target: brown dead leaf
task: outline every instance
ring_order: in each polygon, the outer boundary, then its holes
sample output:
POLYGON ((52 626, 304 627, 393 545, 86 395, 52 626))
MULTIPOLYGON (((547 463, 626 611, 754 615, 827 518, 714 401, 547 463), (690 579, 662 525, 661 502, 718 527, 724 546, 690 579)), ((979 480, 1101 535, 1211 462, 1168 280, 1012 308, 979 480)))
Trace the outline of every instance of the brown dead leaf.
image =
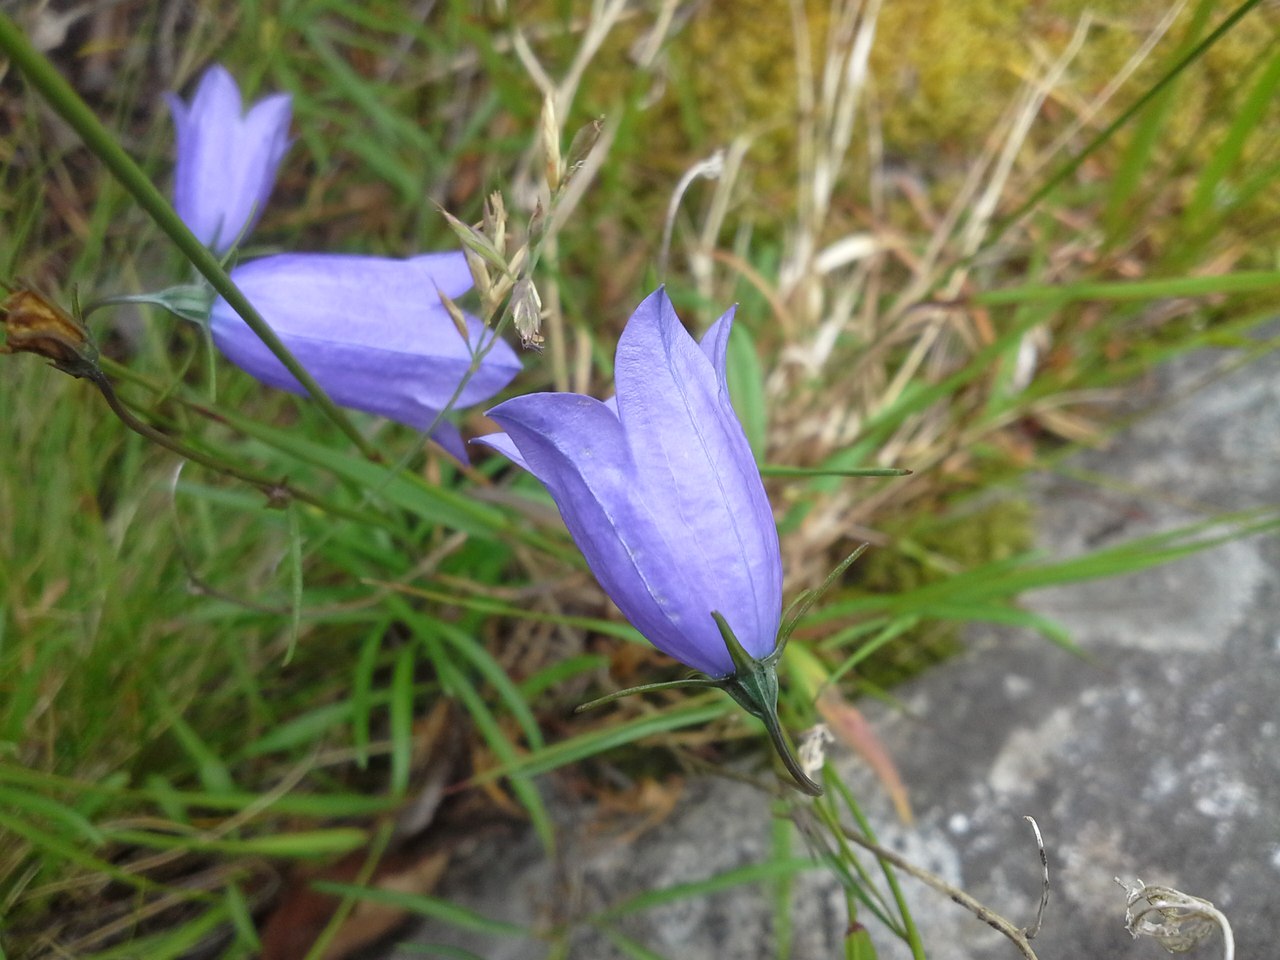
MULTIPOLYGON (((367 885, 376 889, 419 894, 432 892, 449 864, 451 842, 437 842, 427 836, 435 823, 449 785, 456 780, 464 757, 462 727, 455 704, 441 699, 426 716, 415 722, 412 767, 416 795, 395 814, 391 848, 377 865, 367 885)), ((315 890, 312 883, 317 880, 353 883, 366 869, 370 851, 358 850, 319 872, 296 875, 264 925, 262 935, 262 960, 301 960, 330 922, 342 898, 315 890)), ((360 900, 350 912, 323 954, 323 960, 341 960, 372 945, 411 918, 407 910, 360 900)))
POLYGON ((652 778, 644 778, 630 789, 619 791, 603 791, 596 795, 599 805, 599 817, 595 828, 604 831, 618 829, 627 824, 614 839, 621 844, 635 843, 647 832, 663 823, 674 811, 683 793, 684 780, 677 777, 670 777, 661 783, 652 778))
MULTIPOLYGON (((271 915, 262 933, 262 960, 301 960, 330 921, 342 900, 339 896, 317 891, 307 882, 294 884, 271 915)), ((322 956, 322 960, 341 960, 373 944, 408 920, 410 916, 406 911, 390 906, 361 901, 352 910, 322 956)), ((369 885, 378 889, 420 894, 430 893, 439 881, 449 861, 449 852, 436 850, 417 857, 395 856, 381 863, 369 885)), ((357 851, 312 878, 348 883, 357 879, 367 856, 366 851, 357 851)))

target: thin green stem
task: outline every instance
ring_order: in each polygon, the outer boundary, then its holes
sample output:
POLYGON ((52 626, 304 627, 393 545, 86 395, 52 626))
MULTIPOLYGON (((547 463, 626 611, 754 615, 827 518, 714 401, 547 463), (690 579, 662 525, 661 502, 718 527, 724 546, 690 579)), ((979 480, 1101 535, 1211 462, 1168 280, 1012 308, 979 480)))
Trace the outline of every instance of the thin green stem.
POLYGON ((768 713, 760 717, 764 724, 772 744, 784 766, 793 779, 797 789, 808 796, 819 797, 823 795, 823 787, 810 778, 796 757, 791 743, 776 713, 768 713))
POLYGON ((262 474, 240 468, 209 455, 168 435, 139 419, 120 399, 109 379, 100 371, 88 376, 104 398, 112 411, 125 426, 152 442, 186 459, 256 487, 267 497, 270 504, 291 500, 297 500, 336 516, 340 516, 363 524, 369 523, 368 517, 356 511, 333 504, 291 486, 287 481, 274 479, 262 474))
MULTIPOLYGON (((359 904, 357 897, 352 892, 344 895, 330 917, 329 921, 313 942, 305 955, 304 960, 315 960, 328 955, 329 948, 339 931, 359 904)), ((394 822, 383 822, 368 846, 368 852, 352 883, 351 887, 364 887, 371 881, 388 848, 393 835, 394 822)))
MULTIPOLYGON (((907 942, 911 950, 914 960, 925 960, 925 953, 919 932, 896 877, 889 865, 897 862, 890 859, 879 856, 877 851, 877 858, 894 899, 902 920, 907 942)), ((838 777, 831 778, 845 801, 846 806, 854 817, 863 833, 862 837, 858 838, 845 828, 839 827, 845 838, 864 846, 877 843, 869 823, 862 812, 853 794, 838 777)), ((914 871, 908 871, 917 876, 914 871)))
POLYGON ((784 622, 779 632, 778 648, 783 649, 800 621, 810 609, 869 547, 870 543, 862 543, 834 568, 821 585, 815 590, 807 591, 796 598, 784 614, 784 622))
POLYGON ((193 234, 165 198, 46 57, 34 48, 13 21, 0 12, 0 48, 32 86, 69 125, 160 228, 291 373, 326 414, 369 459, 380 460, 378 452, 289 351, 266 322, 236 286, 218 260, 193 234))

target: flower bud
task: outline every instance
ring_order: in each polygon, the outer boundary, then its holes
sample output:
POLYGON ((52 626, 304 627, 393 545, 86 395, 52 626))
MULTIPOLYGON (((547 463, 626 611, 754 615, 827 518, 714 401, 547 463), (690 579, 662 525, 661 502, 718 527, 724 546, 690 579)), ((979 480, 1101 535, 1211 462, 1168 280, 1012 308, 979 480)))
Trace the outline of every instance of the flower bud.
POLYGON ((228 250, 257 223, 274 183, 279 166, 289 146, 288 129, 291 116, 291 97, 286 94, 274 94, 255 103, 246 115, 237 83, 223 66, 214 65, 205 72, 189 105, 170 93, 167 97, 175 123, 177 155, 174 177, 174 208, 201 242, 220 255, 228 250))

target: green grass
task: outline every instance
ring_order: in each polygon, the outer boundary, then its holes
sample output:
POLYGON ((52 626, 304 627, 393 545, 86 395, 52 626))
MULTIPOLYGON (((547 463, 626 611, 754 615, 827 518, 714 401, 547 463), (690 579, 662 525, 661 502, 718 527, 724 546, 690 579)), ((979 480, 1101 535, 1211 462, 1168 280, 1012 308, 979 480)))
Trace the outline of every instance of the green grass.
MULTIPOLYGON (((730 746, 757 731, 721 694, 656 697, 565 720, 569 708, 620 685, 678 676, 603 600, 537 484, 484 458, 463 472, 402 428, 265 390, 209 352, 201 332, 149 306, 124 306, 90 316, 115 388, 137 416, 227 469, 285 482, 294 495, 276 509, 255 484, 179 458, 123 427, 93 389, 27 356, 0 356, 0 936, 5 956, 179 957, 210 937, 229 958, 254 954, 256 897, 266 873, 363 851, 370 876, 397 814, 431 779, 431 708, 452 703, 463 744, 447 778, 462 798, 525 818, 549 851, 558 837, 536 778, 624 763, 636 747, 662 765, 706 755, 685 734, 708 727, 730 746)), ((1138 74, 1063 147, 1050 151, 1063 123, 1001 124, 924 166, 915 203, 881 179, 895 127, 814 87, 812 123, 787 126, 748 116, 738 166, 689 188, 675 226, 668 289, 695 327, 740 302, 730 373, 734 397, 761 462, 807 470, 768 477, 794 590, 813 589, 865 533, 879 545, 801 620, 795 639, 812 656, 785 672, 784 719, 793 730, 813 722, 813 668, 850 691, 889 682, 940 626, 1009 623, 1071 646, 1061 627, 1018 607, 1021 591, 1138 570, 1280 524, 1276 510, 1226 516, 1065 561, 1026 552, 1027 518, 1013 518, 983 542, 966 532, 986 494, 1100 436, 1107 413, 1091 397, 1204 345, 1272 349, 1248 338, 1276 305, 1275 224, 1243 242, 1233 223, 1265 223, 1280 167, 1253 162, 1275 146, 1280 50, 1251 42, 1267 12, 1248 10, 1218 38, 1244 49, 1236 93, 1208 107, 1188 145, 1167 100, 1199 83, 1228 10, 1192 3, 1138 74), (869 244, 844 266, 824 267, 817 252, 850 235, 869 244), (910 478, 848 478, 841 470, 911 467, 910 478), (1034 378, 1018 373, 1029 345, 1037 350, 1034 378)), ((472 3, 442 2, 421 22, 404 3, 325 0, 199 6, 179 48, 155 58, 160 25, 142 2, 125 2, 109 37, 59 46, 51 56, 116 142, 163 189, 172 135, 158 96, 218 58, 254 93, 292 91, 296 139, 254 247, 404 254, 457 245, 432 200, 471 223, 489 190, 504 191, 517 243, 542 181, 538 141, 543 92, 515 47, 515 27, 557 83, 585 47, 588 4, 546 3, 478 16, 472 3), (111 82, 86 83, 95 62, 111 82)), ((536 262, 549 342, 511 389, 608 389, 615 336, 654 276, 667 201, 681 173, 719 146, 723 117, 705 111, 698 51, 704 20, 661 38, 650 61, 632 60, 655 23, 647 12, 614 23, 557 116, 564 151, 578 128, 604 113, 607 150, 536 262)), ((0 142, 0 281, 32 281, 60 303, 157 290, 193 276, 164 233, 10 68, 9 132, 0 142)), ((792 878, 805 869, 830 870, 874 942, 897 935, 925 956, 901 898, 883 896, 838 825, 851 818, 872 835, 849 791, 834 781, 811 815, 784 797, 769 858, 716 877, 634 896, 552 932, 516 929, 425 892, 405 894, 332 879, 315 884, 350 908, 365 899, 469 930, 542 939, 565 951, 575 923, 596 927, 626 956, 657 956, 613 926, 618 917, 749 882, 768 890, 783 956, 792 878), (819 863, 800 858, 791 817, 812 816, 831 844, 819 863)), ((848 6, 809 20, 817 65, 851 53, 825 40, 848 6)), ((1067 74, 1055 111, 1088 99, 1067 74)), ((867 950, 866 931, 850 935, 849 956, 867 950)), ((777 89, 791 118, 793 91, 777 89)))

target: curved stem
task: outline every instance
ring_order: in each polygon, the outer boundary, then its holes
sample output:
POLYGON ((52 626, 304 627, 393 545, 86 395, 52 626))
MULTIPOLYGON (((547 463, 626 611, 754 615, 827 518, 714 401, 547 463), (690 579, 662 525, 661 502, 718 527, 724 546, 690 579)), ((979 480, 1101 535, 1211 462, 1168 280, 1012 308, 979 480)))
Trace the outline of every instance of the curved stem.
POLYGON ((735 672, 715 683, 751 714, 762 721, 777 753, 800 791, 811 796, 822 796, 823 788, 808 777, 795 756, 793 748, 783 729, 777 714, 778 684, 776 666, 780 651, 776 650, 765 658, 756 658, 748 654, 720 612, 714 610, 712 614, 735 667, 735 672))
POLYGON ((816 797, 823 795, 823 787, 808 776, 794 754, 794 750, 775 712, 767 714, 761 717, 774 748, 799 790, 810 796, 816 797))
POLYGON ((252 471, 245 470, 211 456, 168 435, 139 419, 120 399, 107 377, 99 371, 87 376, 103 396, 111 410, 130 430, 183 458, 256 487, 266 496, 270 505, 280 505, 282 500, 297 500, 333 515, 368 524, 369 518, 358 512, 329 502, 293 487, 287 481, 274 479, 252 471))

